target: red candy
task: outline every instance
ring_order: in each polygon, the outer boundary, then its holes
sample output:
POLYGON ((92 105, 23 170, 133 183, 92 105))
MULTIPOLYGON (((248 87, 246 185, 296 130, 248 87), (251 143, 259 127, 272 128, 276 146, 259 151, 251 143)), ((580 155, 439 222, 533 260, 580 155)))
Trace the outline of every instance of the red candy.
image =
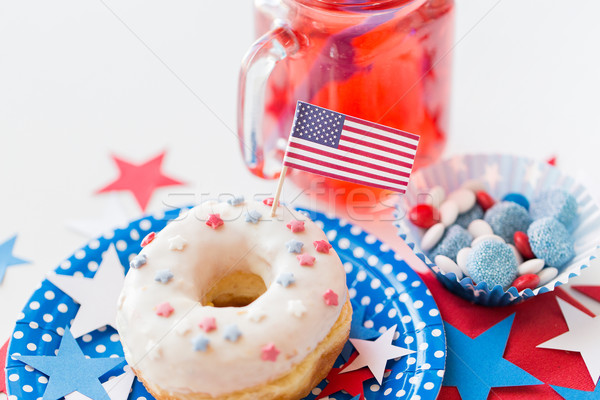
POLYGON ((540 279, 538 275, 534 274, 526 274, 521 276, 520 276, 513 282, 512 286, 514 286, 519 292, 523 290, 528 288, 533 290, 539 285, 540 279))
MULTIPOLYGON (((267 205, 268 206, 272 206, 274 201, 274 198, 270 197, 263 200, 263 204, 267 205)), ((279 202, 278 200, 277 206, 280 206, 279 202)))
POLYGON ((150 232, 142 241, 141 243, 141 247, 145 247, 155 239, 156 233, 154 232, 150 232))
POLYGON ((516 231, 513 238, 514 240, 515 246, 524 259, 532 259, 536 257, 532 251, 527 234, 520 231, 516 231))
POLYGON ((490 208, 495 205, 495 200, 485 191, 478 191, 476 194, 476 198, 478 203, 483 210, 486 211, 490 208))
POLYGON ((428 204, 418 204, 409 211, 409 218, 412 223, 417 226, 422 228, 427 229, 439 222, 439 211, 432 206, 428 204))

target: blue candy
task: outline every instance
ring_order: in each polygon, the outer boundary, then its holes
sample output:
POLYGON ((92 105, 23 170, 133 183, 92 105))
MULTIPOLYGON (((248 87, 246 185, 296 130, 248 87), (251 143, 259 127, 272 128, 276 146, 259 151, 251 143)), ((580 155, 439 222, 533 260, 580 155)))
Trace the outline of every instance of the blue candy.
POLYGON ((524 195, 517 193, 509 193, 501 200, 504 201, 510 201, 520 205, 526 209, 527 210, 529 210, 530 206, 530 204, 528 200, 524 195))
POLYGON ((560 268, 564 266, 575 257, 574 242, 565 226, 555 218, 547 217, 538 220, 532 223, 527 232, 531 248, 536 257, 545 261, 546 265, 551 267, 560 268))
POLYGON ((571 229, 577 218, 577 208, 578 208, 576 200, 572 195, 561 189, 554 189, 543 192, 532 201, 530 212, 533 219, 539 219, 547 217, 551 217, 555 218, 564 225, 567 229, 571 229))
POLYGON ((517 260, 512 250, 507 244, 492 240, 485 240, 474 247, 467 260, 466 268, 475 283, 486 282, 489 288, 499 285, 505 290, 510 287, 517 276, 518 270, 517 260))
POLYGON ((451 259, 456 262, 456 258, 459 251, 464 248, 470 246, 473 239, 472 235, 466 230, 460 226, 456 225, 453 225, 447 229, 437 246, 433 248, 429 254, 429 258, 433 260, 438 255, 443 255, 451 259))
POLYGON ((484 212, 480 205, 476 203, 470 210, 464 213, 459 215, 455 223, 456 224, 466 229, 467 229, 470 223, 475 220, 479 219, 483 219, 484 212))
POLYGON ((507 243, 514 244, 513 236, 515 232, 519 231, 526 232, 532 221, 527 210, 522 206, 510 201, 504 201, 496 204, 485 213, 484 219, 492 228, 494 233, 504 239, 507 243))

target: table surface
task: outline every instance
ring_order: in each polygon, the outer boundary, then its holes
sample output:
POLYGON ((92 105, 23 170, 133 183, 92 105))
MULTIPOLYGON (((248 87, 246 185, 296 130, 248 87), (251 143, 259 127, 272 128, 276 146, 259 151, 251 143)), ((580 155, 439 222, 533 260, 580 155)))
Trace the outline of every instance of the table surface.
MULTIPOLYGON (((148 210, 164 209, 163 202, 195 200, 202 193, 217 194, 224 191, 267 193, 274 191, 275 183, 254 178, 243 167, 235 134, 237 77, 240 60, 253 40, 252 6, 250 1, 225 2, 220 0, 161 2, 153 0, 37 1, 26 2, 0 2, 0 187, 4 188, 0 213, 0 243, 18 233, 14 254, 33 263, 9 269, 0 288, 0 343, 9 336, 19 310, 45 275, 88 239, 66 228, 67 221, 100 218, 112 197, 93 193, 117 177, 118 171, 110 157, 113 153, 133 162, 142 162, 165 150, 164 172, 187 183, 183 188, 159 190, 152 199, 148 210), (179 193, 178 200, 171 199, 170 193, 179 193)), ((600 38, 600 25, 596 21, 600 6, 596 0, 579 0, 577 7, 543 1, 493 0, 457 1, 457 22, 454 55, 451 137, 445 155, 475 152, 509 152, 543 159, 557 154, 560 167, 585 183, 600 200, 596 156, 600 138, 598 52, 593 49, 591 38, 600 38)), ((367 227, 400 251, 408 253, 389 224, 366 223, 367 227)), ((117 195, 116 199, 131 219, 141 214, 130 194, 117 195)), ((599 267, 583 272, 586 284, 600 283, 599 267)), ((282 198, 292 200, 300 190, 287 183, 282 198)), ((600 306, 574 294, 595 312, 600 312, 600 306)), ((411 266, 421 268, 418 262, 411 258, 411 266)))

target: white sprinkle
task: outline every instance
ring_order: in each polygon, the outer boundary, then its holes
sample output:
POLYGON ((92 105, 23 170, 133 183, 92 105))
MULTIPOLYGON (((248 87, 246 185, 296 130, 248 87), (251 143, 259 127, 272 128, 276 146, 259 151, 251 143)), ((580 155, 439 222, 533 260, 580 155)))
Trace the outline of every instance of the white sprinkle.
POLYGON ((468 276, 467 266, 467 262, 468 258, 472 251, 472 248, 468 247, 461 249, 457 254, 457 264, 465 276, 468 276))
POLYGON ((455 274, 458 280, 461 280, 463 277, 463 273, 457 264, 453 260, 446 256, 442 255, 437 255, 435 258, 435 264, 446 274, 451 272, 455 274))
POLYGON ((462 188, 464 189, 459 189, 455 191, 449 195, 448 200, 451 200, 457 204, 459 213, 464 213, 470 210, 475 205, 476 199, 475 193, 471 190, 462 188))
POLYGON ((434 225, 426 231, 421 241, 421 247, 423 251, 428 251, 435 247, 442 237, 444 233, 445 229, 445 225, 443 223, 439 223, 434 225))
POLYGON ((547 267, 543 269, 537 274, 540 279, 540 284, 538 285, 542 286, 547 284, 555 278, 558 274, 558 269, 557 269, 553 267, 547 267))
POLYGON ((545 261, 540 259, 532 259, 527 261, 526 261, 519 265, 518 270, 519 275, 530 274, 537 274, 544 269, 545 261))
POLYGON ((480 237, 486 235, 492 235, 494 234, 493 230, 489 224, 485 221, 481 219, 478 219, 471 222, 468 227, 468 232, 475 238, 480 237))
POLYGON ((439 209, 441 219, 441 223, 446 227, 447 227, 455 223, 459 214, 459 207, 457 203, 449 199, 442 204, 439 209))
POLYGON ((493 234, 491 235, 486 235, 478 237, 472 241, 471 246, 473 248, 474 248, 479 244, 485 241, 489 240, 496 241, 500 243, 505 243, 504 239, 499 236, 493 234))

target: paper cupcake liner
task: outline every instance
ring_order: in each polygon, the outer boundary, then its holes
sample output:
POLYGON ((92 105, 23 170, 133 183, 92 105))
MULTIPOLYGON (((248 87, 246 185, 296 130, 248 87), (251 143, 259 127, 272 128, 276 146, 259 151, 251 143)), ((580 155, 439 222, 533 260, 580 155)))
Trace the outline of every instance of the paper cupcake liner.
POLYGON ((564 174, 557 168, 543 162, 522 157, 507 155, 461 155, 438 163, 413 173, 406 194, 398 206, 396 225, 399 229, 398 234, 446 287, 454 293, 472 302, 487 306, 501 306, 515 304, 542 293, 553 291, 555 287, 567 283, 570 278, 580 275, 582 269, 586 268, 597 255, 600 248, 600 209, 587 190, 572 178, 564 174), (459 281, 454 273, 444 273, 427 256, 420 246, 421 240, 425 231, 413 225, 406 216, 408 209, 422 201, 421 195, 426 194, 435 186, 440 185, 449 193, 459 188, 466 182, 474 179, 483 183, 487 191, 494 199, 498 200, 508 193, 520 193, 531 199, 543 191, 554 188, 563 189, 574 196, 578 205, 578 217, 572 235, 576 255, 570 263, 559 270, 557 277, 548 283, 533 290, 529 289, 519 292, 514 286, 505 291, 501 286, 490 287, 484 282, 475 284, 469 276, 459 281))

